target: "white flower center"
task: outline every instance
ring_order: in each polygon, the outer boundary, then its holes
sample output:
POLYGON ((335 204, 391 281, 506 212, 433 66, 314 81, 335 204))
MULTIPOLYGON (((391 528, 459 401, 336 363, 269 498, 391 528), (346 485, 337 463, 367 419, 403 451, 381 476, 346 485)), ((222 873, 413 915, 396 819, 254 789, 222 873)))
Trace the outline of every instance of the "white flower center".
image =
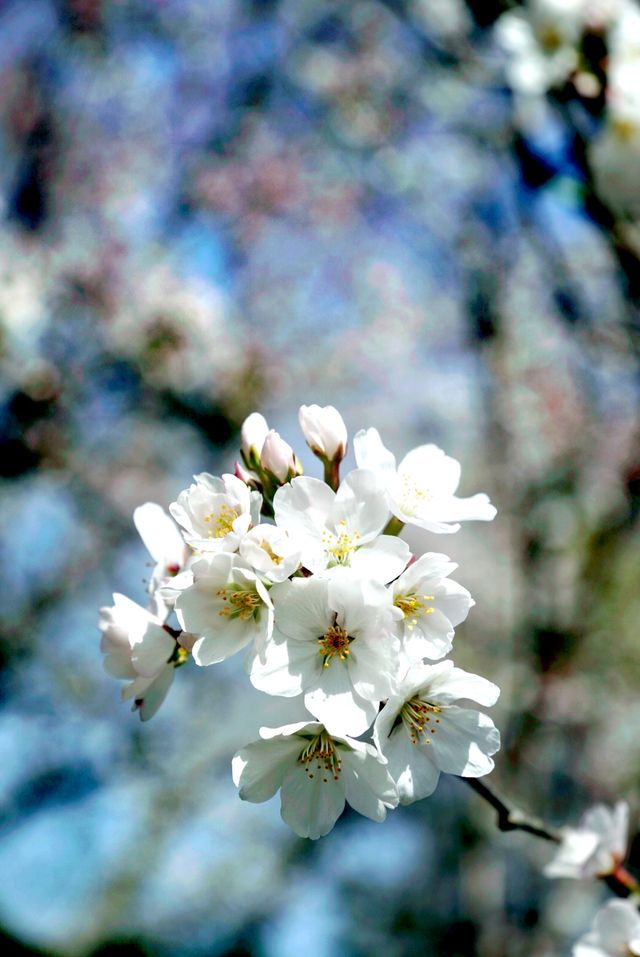
POLYGON ((400 717, 413 744, 423 743, 430 744, 432 739, 428 736, 436 733, 436 726, 442 720, 437 716, 442 713, 442 709, 416 696, 405 703, 400 712, 400 717))
POLYGON ((434 600, 435 596, 431 595, 425 595, 419 596, 414 593, 409 595, 398 594, 394 600, 394 605, 402 610, 408 629, 412 630, 418 622, 419 618, 433 613, 435 609, 425 604, 434 600))
POLYGON ((219 609, 218 615, 231 620, 238 619, 247 620, 253 617, 257 619, 261 604, 261 598, 254 590, 240 589, 236 587, 235 589, 223 587, 216 590, 216 596, 224 602, 223 607, 219 609))
POLYGON ((319 646, 319 653, 323 658, 323 667, 328 668, 333 658, 337 656, 342 661, 346 660, 349 656, 350 652, 349 645, 352 640, 347 631, 335 623, 330 626, 322 637, 318 638, 319 646))
POLYGON ((416 481, 415 477, 409 474, 403 474, 401 477, 401 485, 399 499, 400 508, 406 515, 414 516, 422 505, 434 499, 433 493, 429 487, 423 483, 416 481))
POLYGON ((332 532, 328 530, 323 530, 322 536, 322 540, 325 550, 328 555, 331 564, 349 565, 351 553, 359 547, 361 535, 357 532, 349 533, 346 529, 346 520, 341 520, 336 527, 337 532, 332 532))
POLYGON ((217 512, 214 511, 207 514, 203 517, 204 523, 211 526, 208 530, 208 536, 210 539, 219 538, 223 538, 228 534, 233 531, 233 523, 240 513, 228 503, 223 503, 217 512))
POLYGON ((332 739, 325 730, 313 738, 299 756, 298 761, 303 765, 306 774, 312 780, 317 772, 325 784, 331 779, 338 781, 341 771, 342 763, 332 739))

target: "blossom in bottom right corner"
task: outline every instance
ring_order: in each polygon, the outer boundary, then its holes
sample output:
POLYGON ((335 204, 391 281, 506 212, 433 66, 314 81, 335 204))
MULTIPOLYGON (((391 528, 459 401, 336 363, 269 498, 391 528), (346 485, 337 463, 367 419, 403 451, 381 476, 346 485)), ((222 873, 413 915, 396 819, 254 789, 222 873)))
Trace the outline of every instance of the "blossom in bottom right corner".
POLYGON ((595 917, 592 929, 575 944, 572 951, 572 957, 633 957, 640 954, 640 914, 636 906, 627 900, 615 900, 609 902, 599 910, 595 917))

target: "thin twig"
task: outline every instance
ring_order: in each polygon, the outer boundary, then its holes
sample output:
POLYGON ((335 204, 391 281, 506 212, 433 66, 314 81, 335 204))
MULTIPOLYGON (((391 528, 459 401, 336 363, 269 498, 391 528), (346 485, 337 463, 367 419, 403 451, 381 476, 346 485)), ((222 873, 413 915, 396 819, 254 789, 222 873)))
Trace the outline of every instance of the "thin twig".
POLYGON ((481 780, 473 778, 463 778, 464 782, 468 785, 494 808, 497 813, 497 827, 503 831, 522 830, 540 838, 559 844, 562 836, 558 830, 547 825, 539 819, 527 814, 519 809, 509 806, 500 798, 485 784, 481 780))
MULTIPOLYGON (((540 838, 555 843, 560 843, 562 839, 561 831, 546 824, 541 820, 507 804, 499 797, 481 780, 472 778, 460 778, 495 809, 497 813, 497 825, 500 830, 505 831, 521 830, 540 838)), ((621 863, 611 873, 598 875, 599 877, 615 895, 624 898, 640 895, 640 887, 637 881, 621 863)))

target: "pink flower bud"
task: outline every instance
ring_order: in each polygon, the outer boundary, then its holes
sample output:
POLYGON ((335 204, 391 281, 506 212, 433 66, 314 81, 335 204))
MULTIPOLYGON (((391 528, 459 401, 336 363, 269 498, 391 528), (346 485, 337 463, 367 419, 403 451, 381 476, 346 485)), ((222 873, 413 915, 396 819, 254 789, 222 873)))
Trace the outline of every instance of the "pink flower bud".
POLYGON ((261 455, 261 464, 263 468, 274 476, 281 482, 285 482, 293 475, 297 473, 297 468, 294 454, 292 449, 275 430, 270 430, 263 443, 261 455))
POLYGON ((348 438, 345 424, 339 412, 332 406, 321 407, 317 405, 306 406, 302 405, 299 410, 299 422, 306 441, 314 454, 328 461, 340 461, 345 457, 348 438))
POLYGON ((254 458, 259 462, 263 445, 269 431, 268 425, 265 419, 260 413, 254 412, 245 419, 241 428, 241 446, 244 457, 246 461, 251 462, 252 456, 252 450, 254 458))
POLYGON ((245 468, 240 461, 235 461, 234 474, 238 478, 251 488, 260 489, 261 483, 259 476, 250 470, 245 468))

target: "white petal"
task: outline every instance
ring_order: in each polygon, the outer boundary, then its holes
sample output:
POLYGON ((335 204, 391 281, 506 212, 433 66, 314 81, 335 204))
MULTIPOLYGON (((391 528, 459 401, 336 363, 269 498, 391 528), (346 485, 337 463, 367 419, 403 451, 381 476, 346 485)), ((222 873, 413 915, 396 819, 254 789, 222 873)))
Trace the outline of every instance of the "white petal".
POLYGON ((405 728, 401 725, 393 731, 391 735, 384 743, 384 754, 388 761, 388 769, 397 786, 400 804, 407 805, 428 796, 436 789, 441 773, 426 750, 427 746, 413 745, 405 728))
POLYGON ((314 652, 308 643, 288 641, 276 630, 271 639, 266 642, 261 650, 254 653, 247 663, 250 679, 254 687, 269 694, 293 697, 301 693, 304 685, 304 680, 310 668, 310 660, 314 652))
POLYGON ((463 699, 468 699, 476 702, 484 706, 492 706, 498 699, 501 690, 493 683, 482 677, 455 667, 448 661, 429 667, 430 674, 424 684, 425 694, 430 697, 434 702, 446 704, 463 699))
POLYGON ((159 504, 148 502, 134 510, 133 517, 134 523, 144 544, 154 561, 169 563, 173 560, 176 564, 181 565, 185 555, 185 543, 176 525, 159 504))
POLYGON ((440 581, 445 578, 459 566, 453 562, 447 556, 441 553, 427 552, 422 555, 406 569, 394 587, 394 592, 408 593, 414 591, 418 584, 424 581, 440 581))
POLYGON ((329 833, 343 810, 345 801, 344 784, 341 780, 335 781, 331 775, 326 775, 324 780, 322 769, 316 771, 311 779, 302 766, 298 765, 288 771, 282 784, 281 795, 281 812, 283 820, 300 836, 317 839, 329 833))
POLYGON ((124 688, 122 692, 123 700, 134 698, 134 708, 138 709, 142 721, 146 721, 153 717, 164 700, 173 681, 175 669, 172 665, 168 665, 153 679, 140 677, 130 685, 124 688))
POLYGON ((363 699, 354 689, 350 679, 347 664, 336 659, 327 668, 323 668, 318 682, 307 691, 304 698, 307 709, 333 733, 357 737, 370 727, 377 714, 377 703, 363 699))
POLYGON ((360 430, 355 436, 353 441, 355 457, 358 467, 379 471, 391 478, 396 472, 396 462, 395 457, 383 444, 378 431, 374 427, 367 430, 360 430))
POLYGON ((398 803, 398 796, 395 784, 385 764, 380 761, 374 749, 366 744, 362 750, 345 751, 343 755, 343 775, 347 802, 359 813, 379 823, 384 820, 388 808, 396 807, 398 803))
POLYGON ((434 761, 441 771, 467 777, 478 777, 489 773, 495 765, 490 756, 500 748, 500 734, 488 716, 479 711, 449 706, 441 712, 441 720, 431 738, 431 745, 423 745, 432 749, 434 761))
POLYGON ((274 605, 276 627, 289 638, 300 641, 315 641, 324 634, 332 619, 332 611, 328 603, 328 581, 314 577, 308 578, 300 578, 277 585, 270 591, 274 605))
POLYGON ((234 783, 238 788, 241 799, 256 803, 260 803, 269 800, 280 787, 287 771, 295 762, 304 745, 301 738, 279 736, 268 740, 263 739, 252 743, 241 749, 232 759, 232 775, 234 783))
POLYGON ((276 524, 288 530, 295 539, 296 534, 314 539, 319 538, 332 508, 336 495, 322 480, 305 476, 295 478, 289 483, 278 489, 274 497, 273 504, 276 524))
POLYGON ((381 532, 389 519, 389 510, 384 488, 375 472, 367 469, 356 469, 347 474, 339 486, 330 516, 331 526, 344 522, 351 533, 358 532, 360 543, 365 544, 381 532))
POLYGON ((432 444, 427 444, 415 448, 405 455, 398 468, 398 475, 416 476, 418 485, 427 486, 433 495, 438 498, 445 496, 453 495, 459 484, 461 469, 459 462, 451 457, 447 456, 440 448, 432 444))
POLYGON ((138 674, 147 677, 153 677, 161 670, 175 651, 176 644, 175 639, 171 636, 159 625, 150 624, 142 635, 136 636, 136 640, 132 643, 131 658, 132 663, 138 674))
POLYGON ((406 567, 411 557, 411 551, 406 542, 394 536, 380 535, 375 541, 358 549, 354 553, 351 559, 351 567, 358 575, 371 578, 385 584, 391 581, 401 574, 406 567))

